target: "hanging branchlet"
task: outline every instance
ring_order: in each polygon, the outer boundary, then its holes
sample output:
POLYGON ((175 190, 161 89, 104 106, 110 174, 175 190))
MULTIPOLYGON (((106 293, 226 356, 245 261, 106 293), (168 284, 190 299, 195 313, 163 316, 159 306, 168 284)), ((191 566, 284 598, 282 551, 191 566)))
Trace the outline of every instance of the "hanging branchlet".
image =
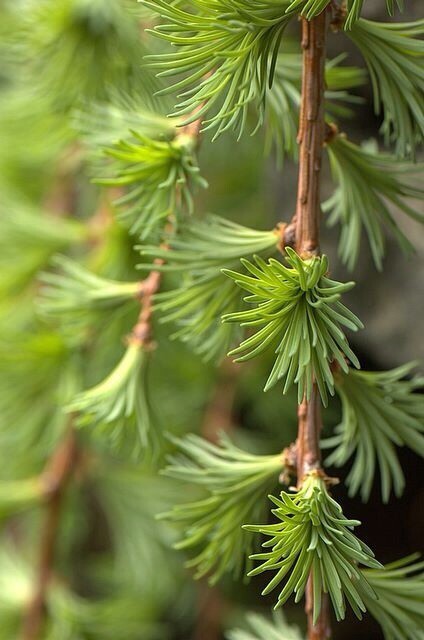
POLYGON ((41 273, 40 280, 42 285, 39 305, 42 311, 49 316, 59 318, 62 322, 67 323, 84 315, 89 311, 109 309, 115 307, 138 297, 140 293, 140 282, 121 282, 105 278, 91 272, 73 260, 65 256, 59 255, 53 258, 51 264, 55 271, 41 273))
POLYGON ((157 439, 152 426, 151 409, 148 390, 148 365, 153 345, 152 326, 153 297, 160 287, 161 273, 153 269, 147 278, 141 282, 131 284, 131 292, 134 296, 134 287, 140 302, 140 312, 136 323, 127 339, 127 346, 124 356, 112 372, 101 383, 77 395, 69 405, 67 410, 80 413, 76 423, 79 427, 92 426, 100 436, 104 434, 108 437, 112 446, 119 447, 131 441, 134 457, 138 455, 157 439))
POLYGON ((386 565, 381 569, 367 569, 362 571, 378 598, 369 598, 367 594, 363 593, 363 599, 367 609, 380 625, 386 640, 421 640, 424 623, 424 562, 420 560, 419 554, 415 554, 386 565))
POLYGON ((82 427, 89 427, 95 430, 95 435, 107 438, 112 447, 119 448, 129 442, 135 457, 143 452, 149 442, 149 437, 153 435, 151 427, 151 412, 148 400, 147 386, 147 371, 149 354, 140 342, 130 341, 121 360, 109 375, 101 382, 95 386, 77 395, 68 405, 68 411, 78 413, 75 426, 82 427))
POLYGON ((392 370, 384 372, 355 371, 350 369, 347 375, 341 371, 335 373, 335 387, 342 404, 342 420, 335 430, 335 435, 322 442, 323 447, 333 449, 325 462, 329 465, 343 466, 353 457, 353 464, 346 480, 351 497, 359 492, 363 500, 367 501, 374 483, 376 468, 379 468, 382 498, 384 502, 388 502, 392 489, 397 497, 402 494, 405 482, 403 473, 396 450, 397 446, 407 446, 424 458, 424 406, 421 393, 416 393, 424 387, 424 379, 421 375, 404 380, 416 367, 418 363, 412 362, 392 370))
MULTIPOLYGON (((222 313, 236 308, 238 297, 237 288, 221 274, 222 266, 235 265, 241 257, 257 253, 268 255, 276 250, 280 234, 280 230, 258 231, 210 214, 202 220, 193 220, 182 227, 179 234, 169 239, 169 245, 166 249, 150 245, 138 247, 142 255, 164 261, 157 267, 160 271, 178 275, 181 284, 177 289, 161 292, 155 296, 155 308, 160 314, 160 322, 175 322, 178 328, 172 337, 177 338, 187 343, 207 360, 219 359, 227 352, 232 340, 233 330, 227 326, 222 326, 220 319, 222 313)), ((151 269, 152 263, 138 265, 140 269, 151 269)))
POLYGON ((323 208, 329 215, 329 225, 341 224, 341 232, 339 246, 339 254, 343 262, 352 270, 356 264, 359 256, 362 231, 366 233, 376 267, 381 269, 385 250, 384 228, 390 231, 405 251, 412 251, 412 246, 397 224, 391 212, 390 205, 397 208, 411 218, 423 223, 424 217, 418 210, 408 203, 408 200, 424 200, 424 190, 418 183, 418 175, 422 170, 422 166, 413 164, 401 163, 392 156, 379 153, 372 143, 360 147, 347 140, 344 135, 335 135, 326 145, 330 160, 333 178, 338 186, 333 195, 323 204, 323 208))
POLYGON ((154 231, 163 228, 167 219, 172 215, 179 223, 181 212, 192 214, 193 202, 192 192, 194 188, 207 187, 207 183, 200 175, 195 155, 197 140, 197 132, 186 129, 168 141, 153 139, 132 130, 129 137, 106 149, 105 153, 114 160, 108 168, 110 176, 96 180, 99 184, 121 188, 126 190, 123 196, 116 200, 115 204, 120 212, 119 217, 129 226, 131 233, 139 234, 142 240, 146 238, 154 231))
POLYGON ((424 140, 424 81, 422 71, 422 66, 424 55, 424 42, 420 37, 424 32, 424 20, 407 23, 380 23, 360 18, 347 33, 361 52, 367 65, 373 88, 375 113, 378 115, 382 114, 384 118, 381 130, 388 144, 394 142, 397 153, 402 156, 414 156, 416 147, 424 140))
POLYGON ((32 77, 37 77, 36 90, 52 102, 54 107, 61 111, 67 111, 80 104, 82 100, 103 100, 108 98, 112 88, 139 93, 147 104, 151 103, 151 97, 159 85, 150 71, 141 68, 143 46, 139 38, 139 27, 137 19, 127 9, 124 3, 114 0, 69 0, 65 2, 48 1, 37 3, 24 13, 19 24, 18 35, 25 45, 20 52, 32 77))
POLYGON ((192 502, 178 505, 163 517, 184 527, 184 538, 174 546, 178 549, 198 552, 186 565, 195 569, 196 579, 208 575, 212 585, 227 571, 238 577, 243 574, 255 541, 241 527, 250 518, 263 517, 266 504, 263 498, 266 491, 277 483, 283 465, 281 455, 254 455, 239 449, 223 434, 218 445, 210 443, 194 435, 190 435, 181 440, 175 441, 179 453, 171 458, 171 464, 164 470, 166 475, 198 487, 202 490, 203 497, 192 502))
POLYGON ((295 602, 299 601, 305 592, 309 576, 313 575, 313 618, 315 624, 321 611, 322 592, 329 594, 338 621, 345 618, 346 600, 360 619, 365 609, 362 593, 366 593, 370 599, 375 598, 375 594, 357 565, 375 568, 381 567, 371 550, 350 531, 360 523, 345 517, 339 504, 329 495, 325 480, 319 472, 312 472, 305 477, 301 488, 293 496, 282 491, 280 499, 269 496, 277 508, 271 511, 280 522, 269 525, 245 525, 246 530, 266 535, 270 538, 262 546, 271 550, 250 556, 262 563, 250 572, 251 577, 269 569, 277 572, 262 594, 268 594, 284 580, 284 586, 278 597, 277 607, 283 605, 291 595, 295 593, 295 602))
POLYGON ((188 3, 188 10, 161 0, 143 0, 143 4, 158 12, 168 22, 155 28, 153 34, 175 45, 175 51, 149 57, 153 67, 160 70, 159 76, 186 74, 183 78, 161 92, 178 91, 180 100, 173 115, 185 117, 184 123, 209 115, 203 122, 203 130, 213 129, 215 138, 230 128, 241 134, 246 124, 248 107, 252 103, 257 104, 259 124, 262 120, 266 89, 272 83, 276 59, 284 30, 295 14, 283 12, 288 1, 276 3, 271 0, 262 0, 253 7, 247 0, 238 0, 230 3, 226 0, 215 0, 211 3, 192 0, 188 3), (190 115, 197 106, 199 109, 196 116, 190 115))
POLYGON ((277 342, 275 363, 265 386, 266 391, 280 380, 284 380, 283 392, 286 393, 293 383, 298 385, 298 401, 310 398, 314 381, 318 386, 322 400, 327 405, 328 393, 334 395, 334 381, 331 364, 335 360, 344 371, 348 370, 346 358, 359 368, 359 362, 351 350, 340 326, 344 326, 355 331, 363 326, 358 318, 339 301, 341 294, 352 288, 353 283, 342 284, 327 278, 328 261, 325 256, 302 260, 293 249, 286 247, 286 266, 272 258, 267 262, 256 256, 254 263, 242 259, 242 263, 251 276, 227 270, 223 271, 239 286, 250 293, 245 299, 248 304, 255 304, 254 308, 222 316, 225 322, 238 322, 247 327, 262 327, 228 354, 237 356, 236 361, 244 361, 262 353, 277 342))

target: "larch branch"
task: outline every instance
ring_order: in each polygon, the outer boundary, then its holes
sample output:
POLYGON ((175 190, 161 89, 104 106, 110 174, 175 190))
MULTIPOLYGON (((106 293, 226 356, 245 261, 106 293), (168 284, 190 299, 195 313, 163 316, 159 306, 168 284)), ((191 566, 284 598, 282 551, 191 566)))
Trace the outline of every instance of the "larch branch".
MULTIPOLYGON (((298 191, 295 218, 295 246, 298 253, 304 260, 320 253, 320 240, 319 236, 321 215, 320 190, 322 156, 326 135, 324 103, 325 97, 325 66, 328 14, 326 10, 311 20, 302 19, 302 40, 303 58, 302 89, 298 140, 299 146, 299 164, 298 191)), ((321 472, 321 457, 319 443, 321 428, 320 401, 315 384, 310 400, 305 400, 299 405, 298 416, 297 460, 297 481, 299 488, 306 474, 312 471, 321 472)), ((321 612, 315 625, 313 621, 313 588, 311 575, 306 592, 306 612, 308 620, 308 640, 328 640, 331 635, 327 596, 323 594, 321 612)))

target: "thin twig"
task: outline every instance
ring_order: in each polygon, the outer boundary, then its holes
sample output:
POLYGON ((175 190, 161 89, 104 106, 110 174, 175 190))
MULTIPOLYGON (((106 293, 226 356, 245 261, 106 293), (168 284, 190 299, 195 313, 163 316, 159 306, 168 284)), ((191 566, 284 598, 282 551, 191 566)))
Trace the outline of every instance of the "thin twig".
MULTIPOLYGON (((137 322, 132 331, 128 339, 129 343, 152 347, 152 321, 154 296, 159 290, 163 275, 162 271, 156 270, 152 270, 145 280, 140 282, 138 297, 141 303, 141 307, 137 322)), ((197 119, 181 128, 178 136, 184 135, 192 137, 198 145, 200 137, 200 133, 201 119, 197 119)), ((169 216, 165 231, 167 237, 173 233, 174 227, 172 216, 169 216)), ((160 258, 154 259, 154 264, 158 266, 164 264, 164 260, 160 258)), ((160 247, 166 250, 170 249, 168 243, 163 242, 160 247)))
MULTIPOLYGON (((328 13, 324 10, 321 14, 309 21, 302 18, 303 73, 302 78, 302 92, 298 140, 299 146, 299 170, 297 203, 295 216, 296 232, 296 249, 301 257, 306 258, 319 254, 319 231, 321 214, 320 199, 320 186, 322 151, 326 136, 324 104, 325 82, 325 63, 328 13)), ((297 483, 299 488, 306 474, 313 470, 321 472, 321 457, 319 443, 321 428, 320 402, 316 384, 309 401, 304 400, 299 407, 298 416, 297 461, 297 483)), ((317 623, 313 624, 313 591, 312 578, 310 576, 306 593, 306 612, 308 620, 308 640, 327 640, 331 636, 327 596, 323 594, 321 611, 317 623)))

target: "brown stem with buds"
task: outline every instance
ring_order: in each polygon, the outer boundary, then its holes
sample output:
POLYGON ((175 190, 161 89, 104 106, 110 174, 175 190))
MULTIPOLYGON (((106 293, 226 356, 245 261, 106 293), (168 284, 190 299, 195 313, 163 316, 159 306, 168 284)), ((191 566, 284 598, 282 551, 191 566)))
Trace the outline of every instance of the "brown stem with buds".
POLYGON ((299 165, 298 192, 296 212, 296 245, 298 253, 304 257, 319 254, 319 227, 321 214, 320 201, 320 179, 322 152, 325 135, 324 102, 325 86, 325 66, 327 23, 327 12, 325 11, 318 16, 309 21, 303 18, 302 23, 303 70, 302 83, 302 92, 298 140, 299 146, 299 165))
POLYGON ((67 486, 76 466, 78 454, 75 432, 70 424, 68 432, 48 462, 41 478, 45 490, 46 508, 46 514, 40 541, 38 557, 38 567, 35 582, 34 592, 25 614, 21 631, 21 640, 36 640, 40 638, 45 615, 46 598, 53 568, 56 545, 59 533, 60 523, 60 515, 67 486))
MULTIPOLYGON (((302 258, 308 258, 319 254, 319 231, 321 214, 320 195, 320 185, 322 152, 326 137, 325 115, 324 108, 326 40, 327 36, 327 10, 310 20, 302 19, 302 37, 303 59, 302 91, 298 140, 299 146, 299 166, 298 189, 296 212, 294 220, 296 225, 295 246, 298 253, 302 258)), ((298 416, 297 460, 297 483, 300 488, 305 475, 313 471, 321 472, 321 457, 319 443, 321 428, 320 401, 316 385, 314 385, 310 400, 305 400, 299 405, 298 416)), ((308 640, 328 640, 331 635, 328 608, 328 597, 323 594, 321 612, 316 624, 313 623, 313 592, 311 575, 306 592, 306 612, 308 619, 308 640)))

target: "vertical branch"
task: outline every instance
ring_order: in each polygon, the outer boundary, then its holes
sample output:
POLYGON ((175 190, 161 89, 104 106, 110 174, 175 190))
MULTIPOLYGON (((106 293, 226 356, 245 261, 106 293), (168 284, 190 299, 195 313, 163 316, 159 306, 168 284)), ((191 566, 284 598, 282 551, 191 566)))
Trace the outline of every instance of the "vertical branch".
POLYGON ((38 554, 38 564, 33 595, 24 616, 21 632, 21 640, 36 640, 41 637, 41 633, 44 620, 47 593, 52 573, 56 546, 59 532, 61 511, 67 486, 75 466, 77 458, 77 444, 74 430, 70 427, 68 433, 53 454, 42 474, 42 481, 45 488, 46 502, 46 511, 38 554))
POLYGON ((320 179, 322 152, 325 135, 324 102, 325 82, 325 69, 327 18, 327 14, 324 10, 320 15, 309 21, 302 17, 302 37, 303 59, 302 91, 298 140, 299 146, 299 166, 298 191, 296 213, 296 247, 299 254, 304 257, 319 253, 319 227, 321 214, 320 203, 320 179))
MULTIPOLYGON (((302 38, 303 60, 302 91, 298 140, 299 146, 299 163, 298 192, 295 219, 296 228, 295 244, 298 254, 304 258, 319 254, 319 231, 321 214, 320 197, 320 187, 322 152, 325 136, 324 94, 325 90, 325 67, 327 24, 327 10, 311 20, 302 19, 302 38)), ((304 400, 298 409, 297 468, 298 487, 308 472, 321 469, 321 458, 319 444, 321 421, 319 395, 315 385, 309 401, 304 400)), ((313 593, 312 576, 310 576, 306 593, 306 612, 308 620, 308 640, 327 640, 331 634, 328 609, 328 597, 323 593, 321 612, 316 624, 313 623, 313 593)))

